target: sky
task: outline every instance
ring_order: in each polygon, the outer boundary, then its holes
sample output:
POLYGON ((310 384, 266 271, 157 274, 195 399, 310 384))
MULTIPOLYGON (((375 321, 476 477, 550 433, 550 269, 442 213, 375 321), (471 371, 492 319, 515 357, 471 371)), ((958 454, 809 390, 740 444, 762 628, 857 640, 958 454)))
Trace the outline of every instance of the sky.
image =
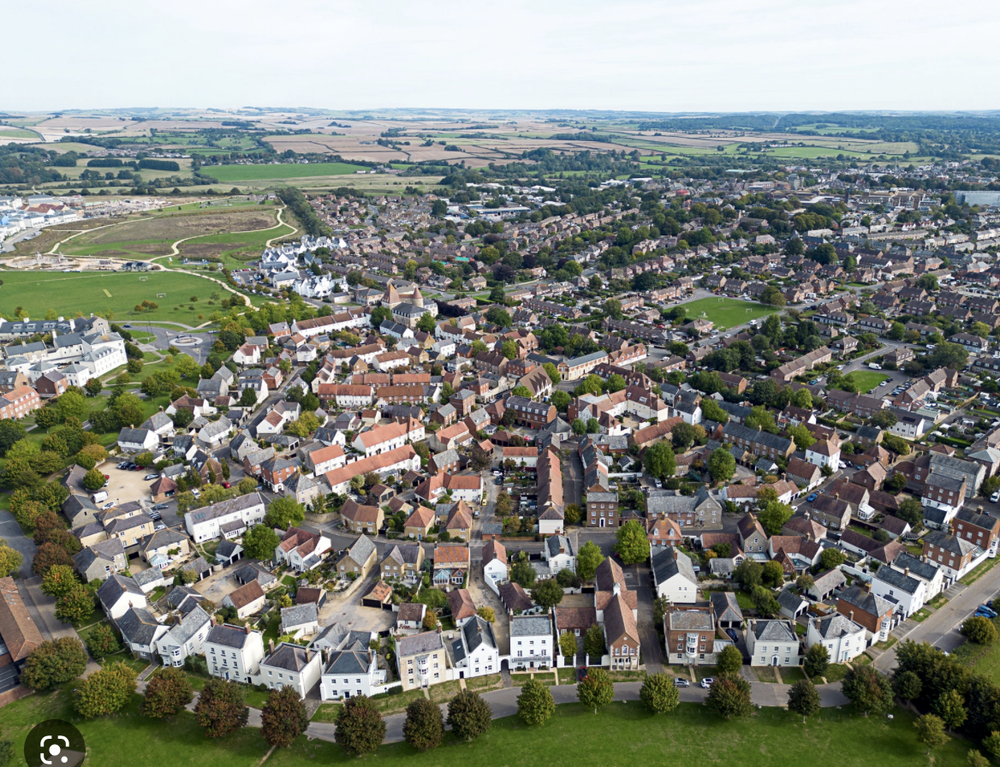
POLYGON ((3 60, 9 65, 0 94, 0 112, 149 107, 229 108, 255 106, 343 109, 415 108, 616 110, 670 112, 838 110, 978 110, 999 108, 1000 57, 996 41, 1000 4, 989 0, 958 0, 945 4, 923 0, 559 0, 270 0, 173 0, 167 3, 114 0, 10 3, 4 10, 3 60))

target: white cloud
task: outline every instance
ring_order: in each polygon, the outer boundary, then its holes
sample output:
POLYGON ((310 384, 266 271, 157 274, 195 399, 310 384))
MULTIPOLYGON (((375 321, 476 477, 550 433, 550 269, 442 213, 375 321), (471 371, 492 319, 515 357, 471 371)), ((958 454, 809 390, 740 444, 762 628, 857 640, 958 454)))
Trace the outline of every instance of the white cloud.
POLYGON ((85 4, 57 0, 46 4, 22 3, 5 9, 4 60, 16 64, 5 81, 0 109, 13 110, 163 106, 167 107, 304 106, 349 109, 396 107, 621 109, 659 111, 851 109, 997 109, 990 86, 1000 73, 991 33, 1000 21, 1000 5, 977 2, 958 3, 959 9, 921 0, 904 4, 891 0, 833 0, 823 3, 794 0, 606 1, 584 0, 428 1, 288 0, 284 2, 179 0, 166 4, 98 0, 85 4))

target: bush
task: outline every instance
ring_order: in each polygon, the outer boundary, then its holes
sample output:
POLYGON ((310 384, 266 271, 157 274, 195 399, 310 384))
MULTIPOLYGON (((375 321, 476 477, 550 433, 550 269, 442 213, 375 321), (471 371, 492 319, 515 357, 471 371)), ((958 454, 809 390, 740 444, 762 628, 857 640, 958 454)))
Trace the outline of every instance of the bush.
POLYGON ((38 691, 48 690, 79 677, 86 669, 87 655, 78 639, 71 637, 67 637, 44 642, 31 652, 21 672, 21 681, 26 687, 38 691))
POLYGON ((995 643, 998 637, 998 631, 995 625, 988 619, 984 617, 972 616, 965 620, 961 626, 961 632, 971 643, 982 645, 989 645, 995 643))

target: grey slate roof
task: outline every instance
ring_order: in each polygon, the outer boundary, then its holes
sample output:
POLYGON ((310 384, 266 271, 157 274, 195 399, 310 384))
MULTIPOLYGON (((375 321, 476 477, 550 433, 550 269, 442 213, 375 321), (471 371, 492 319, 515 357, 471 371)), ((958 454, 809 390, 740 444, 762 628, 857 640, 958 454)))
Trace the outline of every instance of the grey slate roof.
POLYGON ((316 651, 308 650, 304 647, 286 642, 282 642, 261 664, 296 672, 302 671, 316 651))
POLYGON ((293 627, 299 626, 318 621, 318 609, 316 603, 311 602, 281 609, 281 624, 283 632, 293 627))
POLYGON ((98 597, 102 605, 106 610, 113 606, 123 595, 131 595, 141 597, 144 602, 146 597, 132 578, 114 574, 101 585, 97 592, 98 597))
POLYGON ((717 622, 743 621, 743 615, 735 594, 731 592, 713 592, 710 597, 717 622))
POLYGON ((548 615, 538 616, 529 616, 520 615, 511 617, 510 622, 510 636, 551 636, 552 632, 552 626, 551 619, 548 615))
POLYGON ((671 547, 666 547, 652 557, 651 564, 655 581, 659 585, 675 575, 679 574, 692 583, 697 584, 697 579, 690 558, 685 554, 671 547))
POLYGON ((759 620, 754 622, 751 628, 757 640, 759 641, 798 642, 794 628, 790 621, 780 620, 759 620))
POLYGON ((355 563, 362 565, 366 563, 371 555, 376 549, 375 544, 366 535, 362 534, 359 538, 348 550, 348 554, 355 563))
POLYGON ((397 639, 397 653, 399 657, 406 657, 428 653, 443 648, 442 635, 435 631, 430 631, 397 639))
POLYGON ((131 644, 150 646, 160 625, 150 611, 144 608, 131 608, 118 619, 116 623, 124 638, 131 644))
POLYGON ((883 567, 875 574, 874 578, 894 588, 909 594, 914 594, 922 582, 918 579, 907 575, 902 571, 897 570, 892 567, 883 567))
POLYGON ((359 674, 363 675, 367 674, 370 663, 370 655, 368 651, 345 650, 332 652, 324 674, 337 674, 346 675, 359 674))
POLYGON ((825 639, 832 639, 855 634, 864 630, 863 628, 845 616, 837 614, 814 620, 813 624, 818 630, 820 635, 825 639))
POLYGON ((206 638, 206 643, 216 644, 235 649, 241 649, 246 643, 248 635, 244 627, 223 624, 213 626, 210 630, 206 638))

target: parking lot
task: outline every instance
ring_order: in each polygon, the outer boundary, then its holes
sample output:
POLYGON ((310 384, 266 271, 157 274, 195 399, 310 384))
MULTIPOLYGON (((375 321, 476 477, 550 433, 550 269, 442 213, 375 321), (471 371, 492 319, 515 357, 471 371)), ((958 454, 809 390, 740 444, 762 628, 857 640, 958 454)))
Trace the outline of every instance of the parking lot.
POLYGON ((129 471, 117 468, 118 463, 109 461, 101 465, 98 470, 110 477, 106 490, 109 496, 107 501, 98 503, 98 507, 112 501, 116 505, 130 501, 149 500, 150 496, 149 490, 152 480, 147 480, 143 478, 156 471, 151 469, 136 471, 129 471))
POLYGON ((378 572, 375 568, 372 574, 360 584, 355 583, 348 591, 337 593, 329 593, 326 602, 320 610, 319 621, 321 627, 336 624, 348 630, 376 632, 384 631, 395 624, 396 612, 361 606, 360 602, 363 595, 365 595, 378 578, 378 572))

